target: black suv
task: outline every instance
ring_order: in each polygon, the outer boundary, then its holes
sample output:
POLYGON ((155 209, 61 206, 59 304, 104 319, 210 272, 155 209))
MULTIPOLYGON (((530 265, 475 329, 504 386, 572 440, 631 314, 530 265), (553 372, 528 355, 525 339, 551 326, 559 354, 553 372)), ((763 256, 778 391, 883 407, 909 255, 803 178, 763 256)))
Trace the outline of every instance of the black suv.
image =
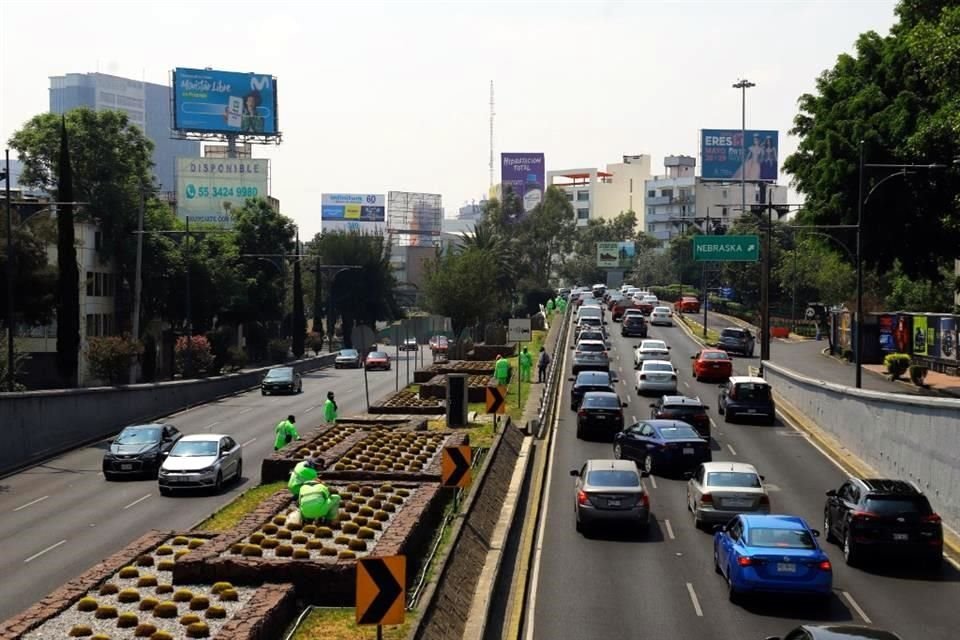
POLYGON ((753 358, 755 347, 755 337, 748 329, 736 327, 728 327, 721 330, 717 348, 730 352, 753 358))
POLYGON ((651 412, 651 419, 662 419, 683 421, 695 428, 699 435, 706 440, 710 441, 711 429, 710 419, 707 412, 709 408, 697 398, 675 395, 664 395, 655 404, 650 404, 651 412))
POLYGON ((601 391, 591 391, 584 395, 577 413, 577 421, 576 434, 578 439, 586 439, 592 437, 599 432, 606 437, 611 438, 623 429, 624 423, 623 408, 627 404, 622 402, 616 393, 601 391))
POLYGON ((941 565, 943 541, 941 518, 932 509, 925 495, 913 485, 902 480, 849 478, 839 489, 828 491, 824 511, 824 532, 828 541, 837 542, 841 545, 847 565, 856 565, 867 552, 876 551, 888 553, 901 552, 920 556, 928 566, 935 568, 941 565))
POLYGON ((569 378, 569 381, 574 382, 570 394, 570 404, 571 410, 576 411, 579 407, 582 399, 585 393, 595 391, 601 391, 615 393, 615 389, 614 384, 615 380, 614 376, 611 372, 603 371, 582 371, 575 377, 569 378))
POLYGON ((775 404, 770 386, 765 379, 757 377, 741 376, 732 376, 726 383, 719 385, 720 392, 718 396, 718 412, 724 416, 725 422, 731 423, 738 418, 762 418, 765 425, 775 425, 775 404))
POLYGON ((632 314, 624 317, 621 328, 621 336, 647 338, 648 332, 646 319, 642 315, 636 314, 632 314))

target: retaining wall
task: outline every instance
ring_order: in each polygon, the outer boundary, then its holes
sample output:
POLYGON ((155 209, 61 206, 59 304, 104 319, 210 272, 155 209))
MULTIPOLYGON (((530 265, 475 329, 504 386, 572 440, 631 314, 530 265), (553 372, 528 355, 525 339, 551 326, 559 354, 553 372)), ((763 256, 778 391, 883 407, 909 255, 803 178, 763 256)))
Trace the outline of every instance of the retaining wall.
POLYGON ((960 522, 960 494, 955 489, 960 486, 960 399, 933 398, 924 396, 896 395, 848 387, 808 378, 769 362, 763 362, 764 376, 781 396, 819 426, 837 439, 854 454, 886 476, 912 480, 926 493, 936 511, 954 527, 960 522))
MULTIPOLYGON (((253 370, 201 379, 118 386, 0 394, 0 475, 29 465, 74 448, 115 434, 126 425, 152 420, 206 402, 258 386, 267 368, 253 370)), ((331 364, 336 354, 328 354, 287 364, 302 372, 312 371, 331 364)))

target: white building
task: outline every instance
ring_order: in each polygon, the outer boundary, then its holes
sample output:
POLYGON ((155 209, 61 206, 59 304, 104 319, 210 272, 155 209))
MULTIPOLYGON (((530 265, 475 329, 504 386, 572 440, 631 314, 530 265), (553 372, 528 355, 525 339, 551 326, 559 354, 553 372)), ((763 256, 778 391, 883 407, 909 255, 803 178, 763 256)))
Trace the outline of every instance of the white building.
POLYGON ((621 213, 631 210, 636 213, 640 227, 644 228, 644 183, 650 176, 650 156, 646 155, 623 156, 623 163, 607 164, 605 172, 595 168, 579 168, 551 171, 547 173, 547 186, 556 186, 565 192, 575 211, 578 226, 585 226, 590 219, 612 219, 621 213))

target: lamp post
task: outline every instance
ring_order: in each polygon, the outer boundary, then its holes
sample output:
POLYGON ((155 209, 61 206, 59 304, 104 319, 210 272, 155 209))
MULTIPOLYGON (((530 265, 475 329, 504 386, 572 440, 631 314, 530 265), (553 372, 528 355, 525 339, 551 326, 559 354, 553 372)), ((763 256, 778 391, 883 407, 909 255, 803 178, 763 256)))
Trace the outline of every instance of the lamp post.
POLYGON ((746 142, 745 117, 745 102, 746 90, 756 86, 756 84, 746 79, 741 79, 731 87, 741 91, 741 108, 742 112, 741 127, 741 165, 740 169, 741 177, 741 212, 747 211, 745 204, 746 198, 745 178, 746 142))
POLYGON ((5 322, 7 329, 7 391, 14 392, 14 333, 13 316, 14 294, 13 290, 14 286, 13 246, 12 229, 11 196, 10 184, 11 180, 10 167, 9 148, 5 152, 5 168, 3 172, 5 183, 6 232, 7 236, 6 265, 7 289, 7 305, 5 322))

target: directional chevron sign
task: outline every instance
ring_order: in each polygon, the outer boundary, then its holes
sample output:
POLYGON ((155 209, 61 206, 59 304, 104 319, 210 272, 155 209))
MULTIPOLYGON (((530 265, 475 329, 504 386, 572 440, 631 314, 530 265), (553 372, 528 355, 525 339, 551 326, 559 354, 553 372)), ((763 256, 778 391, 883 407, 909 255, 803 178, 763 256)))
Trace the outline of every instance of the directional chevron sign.
POLYGON ((471 479, 471 447, 467 445, 446 447, 442 451, 441 467, 442 485, 446 487, 453 487, 464 488, 470 485, 471 479))
POLYGON ((495 387, 489 385, 486 389, 486 412, 489 414, 502 414, 506 413, 506 407, 505 400, 507 393, 507 388, 503 384, 495 387))
POLYGON ((695 261, 713 261, 726 262, 730 261, 747 262, 757 262, 759 258, 759 236, 753 235, 699 235, 693 237, 693 257, 695 261))
POLYGON ((406 560, 405 556, 358 558, 356 581, 356 623, 360 625, 398 625, 404 623, 405 609, 405 578, 406 560))

